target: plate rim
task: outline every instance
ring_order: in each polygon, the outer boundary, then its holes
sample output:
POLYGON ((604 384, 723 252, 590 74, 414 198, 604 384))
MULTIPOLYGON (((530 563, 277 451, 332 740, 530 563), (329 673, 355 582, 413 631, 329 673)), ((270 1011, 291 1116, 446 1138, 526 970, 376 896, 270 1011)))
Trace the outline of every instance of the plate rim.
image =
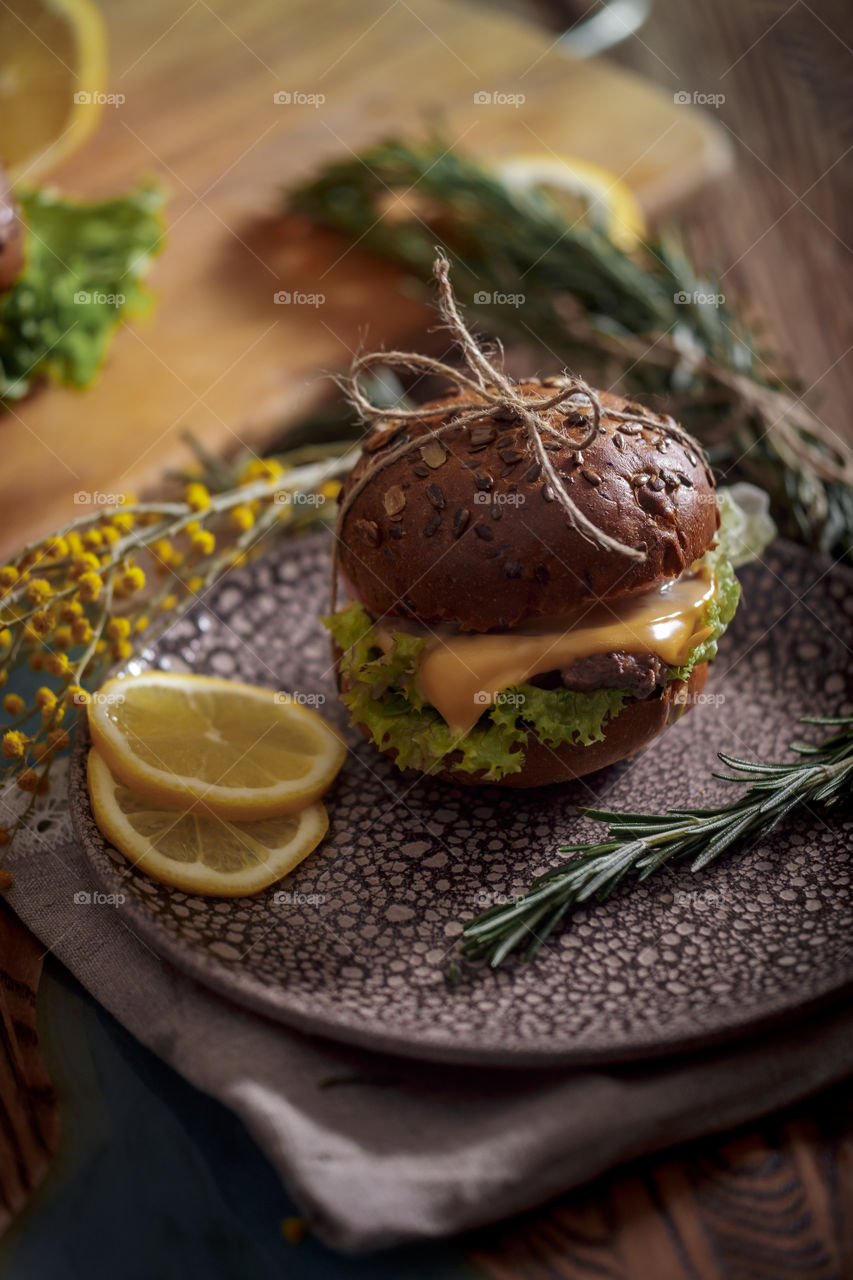
MULTIPOLYGON (((439 1027, 433 1036, 411 1029, 398 1035, 355 1014, 309 1013, 284 985, 273 986, 243 970, 234 970, 209 952, 176 939, 132 893, 114 906, 121 920, 130 922, 161 959, 232 1003, 304 1034, 406 1059, 434 1063, 515 1068, 578 1067, 647 1060, 665 1055, 688 1054, 731 1041, 795 1016, 805 1016, 853 991, 853 977, 844 973, 828 979, 806 996, 780 996, 757 1006, 739 1006, 723 1025, 706 1030, 676 1030, 645 1040, 641 1037, 622 1046, 589 1044, 577 1049, 544 1043, 508 1049, 495 1041, 484 1043, 481 1031, 473 1039, 439 1027)), ((91 742, 85 721, 75 735, 69 762, 68 797, 73 828, 94 879, 109 893, 126 888, 130 873, 122 874, 119 851, 114 859, 107 850, 113 848, 97 828, 86 790, 86 758, 91 742)), ((774 545, 785 554, 803 555, 802 548, 778 538, 774 545)), ((304 541, 320 541, 322 533, 304 541)))
MULTIPOLYGON (((538 1048, 509 1050, 466 1041, 447 1032, 437 1039, 417 1039, 415 1031, 402 1036, 372 1028, 363 1020, 335 1020, 288 1006, 286 1002, 269 1002, 269 990, 284 992, 285 988, 269 988, 259 980, 227 968, 217 957, 204 957, 194 948, 181 946, 145 909, 126 895, 126 903, 116 904, 115 911, 131 920, 158 956, 217 996, 241 1008, 301 1034, 409 1061, 451 1066, 479 1066, 495 1068, 527 1070, 568 1067, 580 1068, 648 1061, 671 1056, 685 1056, 742 1039, 758 1031, 773 1028, 789 1017, 803 1017, 842 1000, 844 993, 853 990, 853 979, 843 978, 790 1005, 780 1001, 756 1014, 748 1014, 714 1031, 634 1042, 623 1047, 588 1047, 582 1050, 538 1048)), ((103 865, 98 866, 86 852, 91 873, 106 892, 114 892, 126 883, 119 870, 109 864, 115 878, 103 873, 103 865)))

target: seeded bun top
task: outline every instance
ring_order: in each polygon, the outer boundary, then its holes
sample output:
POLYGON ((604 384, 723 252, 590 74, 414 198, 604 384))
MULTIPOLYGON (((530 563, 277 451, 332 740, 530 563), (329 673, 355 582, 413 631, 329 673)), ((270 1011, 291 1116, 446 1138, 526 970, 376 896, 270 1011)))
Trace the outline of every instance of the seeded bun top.
MULTIPOLYGON (((567 446, 545 436, 550 459, 574 503, 596 526, 629 546, 645 550, 645 560, 635 560, 591 542, 570 524, 569 516, 543 478, 521 422, 481 418, 433 439, 429 433, 471 402, 466 391, 430 403, 447 407, 446 416, 403 423, 379 423, 365 440, 365 451, 342 490, 340 503, 390 444, 423 438, 423 446, 377 470, 339 521, 340 567, 354 594, 372 614, 414 618, 426 624, 450 623, 471 631, 509 629, 534 616, 563 614, 592 597, 614 597, 662 579, 675 577, 702 555, 713 541, 719 522, 712 475, 698 444, 672 428, 672 421, 610 393, 599 393, 602 412, 598 436, 579 454, 568 443, 580 437, 565 404, 546 412, 546 421, 567 438, 567 446), (613 418, 612 412, 640 413, 649 426, 613 418)), ((525 395, 552 396, 563 379, 524 382, 518 389, 525 395)))

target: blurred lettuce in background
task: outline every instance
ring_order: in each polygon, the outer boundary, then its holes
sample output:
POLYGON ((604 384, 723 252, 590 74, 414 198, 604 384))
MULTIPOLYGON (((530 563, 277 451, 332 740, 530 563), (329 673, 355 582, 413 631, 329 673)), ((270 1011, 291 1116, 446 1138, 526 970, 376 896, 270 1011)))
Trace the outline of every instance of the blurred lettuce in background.
POLYGON ((162 212, 165 194, 153 184, 142 184, 124 196, 97 203, 72 203, 46 190, 18 190, 16 195, 26 227, 26 264, 18 280, 0 299, 0 406, 21 399, 41 376, 77 388, 85 388, 94 380, 114 332, 124 317, 141 314, 152 305, 152 296, 141 283, 164 239, 162 212))

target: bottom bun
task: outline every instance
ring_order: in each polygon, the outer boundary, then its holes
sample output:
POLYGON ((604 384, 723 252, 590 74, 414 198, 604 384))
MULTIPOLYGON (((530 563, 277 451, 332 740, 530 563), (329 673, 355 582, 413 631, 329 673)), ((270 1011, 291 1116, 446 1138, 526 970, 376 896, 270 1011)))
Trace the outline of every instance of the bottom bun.
MULTIPOLYGON (((525 749, 525 761, 521 770, 494 782, 483 777, 483 771, 475 773, 447 770, 429 774, 455 784, 520 788, 531 788, 565 782, 588 774, 630 757, 647 746, 661 731, 679 719, 691 706, 704 687, 708 672, 708 663, 695 666, 687 681, 671 680, 658 697, 632 701, 605 726, 603 739, 587 746, 566 744, 556 747, 545 745, 531 729, 525 749)), ((369 729, 360 723, 357 727, 370 739, 369 729)), ((391 749, 382 753, 393 758, 397 752, 391 749)), ((417 774, 417 770, 405 769, 406 774, 417 774)))
MULTIPOLYGON (((586 746, 566 744, 556 747, 547 746, 530 730, 525 751, 525 761, 521 770, 489 785, 517 788, 530 788, 563 782, 586 775, 632 756, 643 749, 664 729, 678 720, 690 707, 705 685, 709 665, 705 663, 694 668, 688 681, 670 681, 659 697, 631 702, 605 726, 603 739, 586 746)), ((482 775, 443 772, 437 776, 456 783, 483 785, 482 775)))

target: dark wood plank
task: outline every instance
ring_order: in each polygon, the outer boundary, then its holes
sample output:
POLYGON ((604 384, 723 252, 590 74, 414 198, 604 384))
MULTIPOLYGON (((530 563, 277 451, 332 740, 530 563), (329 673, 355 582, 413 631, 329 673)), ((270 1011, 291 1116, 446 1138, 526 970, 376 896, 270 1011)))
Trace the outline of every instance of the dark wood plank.
POLYGON ((853 391, 853 250, 850 216, 853 101, 849 89, 853 68, 853 21, 848 0, 797 0, 690 0, 656 0, 648 25, 618 50, 617 59, 675 90, 725 95, 725 102, 712 113, 727 130, 735 148, 735 168, 689 209, 690 235, 698 255, 721 270, 724 290, 742 301, 759 324, 763 346, 778 353, 784 373, 803 391, 814 410, 841 434, 852 438, 849 407, 853 391))
MULTIPOLYGON (((734 147, 735 166, 684 208, 688 239, 699 261, 721 272, 724 292, 757 321, 761 349, 777 355, 779 369, 806 397, 812 408, 842 436, 853 438, 849 409, 853 389, 853 244, 850 221, 853 129, 853 10, 846 0, 654 0, 646 25, 611 51, 608 57, 675 92, 725 95, 722 105, 704 109, 724 127, 734 147)), ((582 0, 500 0, 502 7, 536 15, 559 33, 602 7, 582 0)))
POLYGON ((735 1137, 711 1139, 689 1145, 676 1157, 653 1159, 603 1179, 514 1224, 479 1233, 471 1242, 470 1257, 485 1274, 500 1280, 592 1280, 602 1276, 614 1280, 776 1280, 784 1276, 834 1280, 853 1274, 853 1246, 849 1224, 853 1215, 853 1113, 842 1090, 835 1089, 779 1118, 772 1118, 735 1137))
POLYGON ((4 904, 0 903, 0 1232, 21 1209, 46 1172, 57 1141, 58 1113, 56 1099, 40 1054, 36 1022, 36 996, 42 967, 43 949, 34 937, 22 926, 4 904))

